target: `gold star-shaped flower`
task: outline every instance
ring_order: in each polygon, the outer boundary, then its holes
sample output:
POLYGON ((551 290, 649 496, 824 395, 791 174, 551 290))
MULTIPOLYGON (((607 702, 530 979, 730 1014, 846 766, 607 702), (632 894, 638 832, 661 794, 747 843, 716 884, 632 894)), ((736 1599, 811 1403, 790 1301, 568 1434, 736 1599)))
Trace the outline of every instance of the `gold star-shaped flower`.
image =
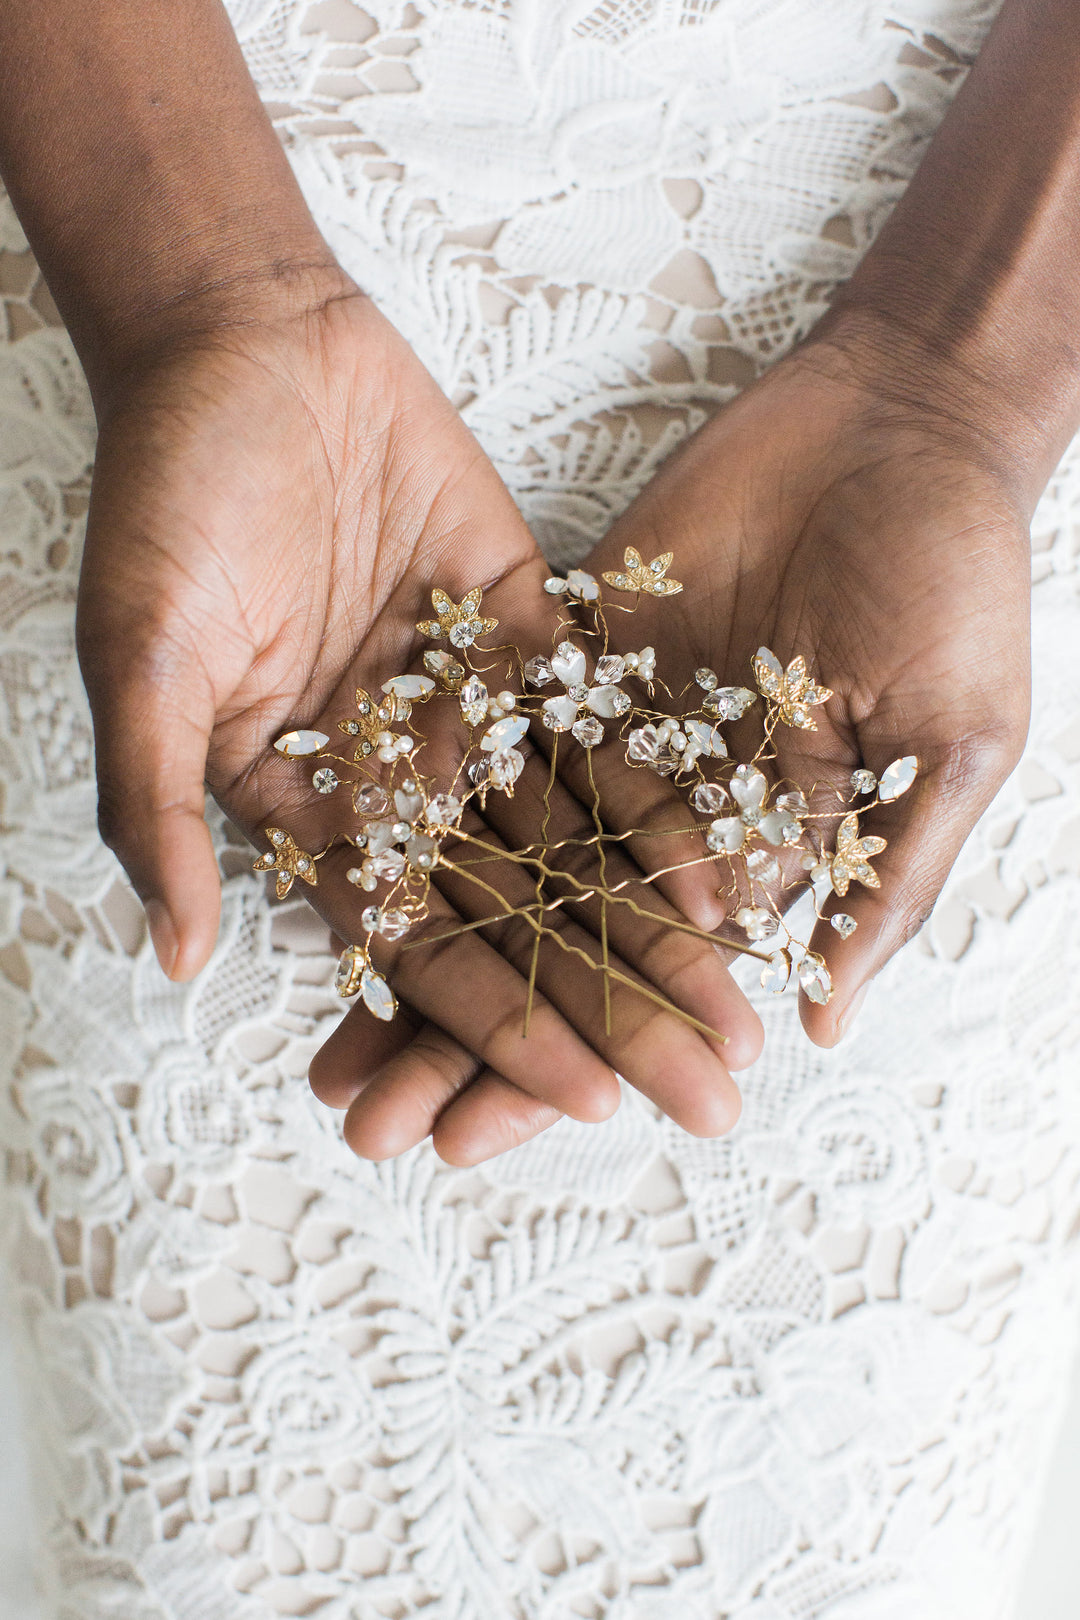
POLYGON ((683 590, 682 582, 664 577, 673 560, 674 552, 663 553, 647 565, 635 547, 626 547, 624 554, 624 572, 604 572, 602 576, 605 582, 619 590, 640 592, 657 596, 675 595, 683 590))
POLYGON ((831 859, 831 875, 834 892, 842 898, 853 880, 875 889, 880 887, 880 880, 869 864, 869 858, 878 854, 886 848, 886 840, 877 836, 859 837, 858 814, 852 813, 845 817, 838 828, 836 852, 831 859))
POLYGON ((415 627, 421 634, 436 640, 446 638, 456 647, 463 648, 472 644, 480 635, 489 633, 497 627, 498 619, 478 616, 482 597, 482 587, 477 587, 467 593, 460 603, 456 603, 440 588, 433 589, 431 597, 433 606, 438 616, 437 620, 419 621, 415 627))
POLYGON ((317 885, 317 870, 315 858, 297 845, 289 834, 281 829, 267 827, 264 832, 273 847, 271 851, 258 857, 254 864, 254 871, 263 872, 276 869, 276 893, 278 899, 284 899, 289 892, 296 877, 313 887, 317 885))
POLYGON ((802 729, 817 730, 817 724, 810 712, 812 708, 823 704, 833 695, 831 690, 814 684, 810 678, 805 659, 800 655, 792 659, 785 671, 776 657, 767 647, 760 647, 752 660, 754 671, 760 692, 779 709, 781 719, 787 724, 802 729))

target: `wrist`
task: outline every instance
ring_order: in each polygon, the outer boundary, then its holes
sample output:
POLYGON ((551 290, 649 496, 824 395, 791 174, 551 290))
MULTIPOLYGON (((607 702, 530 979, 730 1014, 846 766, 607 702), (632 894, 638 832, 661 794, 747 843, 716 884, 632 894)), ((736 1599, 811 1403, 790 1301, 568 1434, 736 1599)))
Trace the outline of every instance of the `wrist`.
POLYGON ((980 465, 1006 490, 1019 509, 1030 514, 1080 420, 1080 368, 1066 355, 1058 367, 1039 366, 1014 335, 989 328, 985 333, 928 319, 925 309, 883 287, 842 287, 832 306, 794 353, 867 396, 876 419, 928 432, 950 450, 980 465))

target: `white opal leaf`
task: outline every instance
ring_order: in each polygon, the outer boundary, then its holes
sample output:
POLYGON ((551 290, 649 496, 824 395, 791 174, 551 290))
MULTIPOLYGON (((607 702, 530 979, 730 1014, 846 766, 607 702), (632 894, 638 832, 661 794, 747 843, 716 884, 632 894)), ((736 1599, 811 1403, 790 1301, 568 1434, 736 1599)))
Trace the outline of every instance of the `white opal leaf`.
POLYGON ((916 756, 905 756, 894 761, 882 772, 878 786, 878 795, 882 801, 887 802, 897 799, 909 789, 915 780, 918 772, 918 761, 916 756))
POLYGON ((383 1021, 392 1021, 397 1009, 396 997, 384 977, 373 968, 368 967, 363 970, 360 986, 361 996, 369 1011, 377 1018, 383 1021))
POLYGON ((299 757, 316 754, 329 743, 329 736, 314 730, 293 730, 276 739, 273 746, 276 750, 287 757, 299 757))
POLYGON ((528 716, 511 716, 496 722, 485 731, 480 743, 481 750, 492 752, 511 748, 519 742, 528 732, 530 722, 528 716))

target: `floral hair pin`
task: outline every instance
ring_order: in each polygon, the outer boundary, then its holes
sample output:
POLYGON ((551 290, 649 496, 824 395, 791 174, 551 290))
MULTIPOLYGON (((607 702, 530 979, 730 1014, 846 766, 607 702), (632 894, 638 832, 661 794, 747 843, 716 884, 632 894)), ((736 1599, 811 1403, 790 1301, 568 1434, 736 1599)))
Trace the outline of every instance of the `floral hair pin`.
MULTIPOLYGON (((818 919, 831 896, 844 897, 853 883, 879 887, 871 860, 885 848, 884 838, 861 831, 861 817, 907 792, 919 771, 914 755, 897 759, 878 777, 863 767, 852 772, 847 794, 802 787, 771 775, 778 726, 816 730, 814 713, 833 693, 813 681, 803 656, 783 665, 767 647, 751 660, 756 688, 723 685, 715 672, 701 667, 679 695, 658 706, 656 649, 612 652, 601 582, 581 568, 546 580, 544 589, 563 603, 549 653, 524 657, 519 649, 477 646, 498 624, 483 613, 480 587, 456 602, 438 587, 431 594, 436 616, 416 626, 433 645, 423 652, 424 673, 402 673, 384 682, 379 696, 357 688, 355 712, 337 723, 351 751, 332 752, 328 735, 315 730, 290 730, 273 745, 283 755, 316 764, 311 781, 317 794, 347 796, 353 818, 321 852, 304 851, 282 827, 264 830, 270 847, 254 869, 274 873, 280 899, 299 881, 315 886, 319 861, 343 843, 358 852, 347 879, 372 898, 360 916, 363 937, 344 948, 335 981, 342 997, 360 996, 376 1018, 393 1019, 397 1000, 372 955, 379 940, 398 941, 415 929, 419 945, 432 937, 417 926, 428 917, 431 886, 442 870, 476 884, 495 908, 489 917, 448 926, 443 936, 518 916, 529 922, 535 936, 526 1018, 532 1003, 539 946, 546 939, 603 974, 608 1019, 610 983, 618 979, 690 1023, 696 1021, 653 989, 626 978, 609 962, 605 942, 592 957, 569 943, 549 918, 573 900, 600 900, 603 942, 608 908, 619 904, 655 919, 634 897, 658 876, 608 884, 604 849, 625 839, 607 832, 591 763, 594 749, 619 747, 628 767, 666 776, 683 796, 703 839, 700 861, 715 864, 733 930, 724 944, 762 961, 762 987, 778 994, 796 982, 814 1002, 827 1003, 833 990, 825 959, 789 933, 783 914, 796 889, 809 885, 818 919), (536 723, 549 733, 550 781, 554 781, 559 748, 583 749, 592 793, 593 835, 551 844, 546 839, 549 787, 534 842, 503 854, 468 830, 470 805, 483 809, 489 792, 511 796, 527 761, 519 745, 536 723), (424 772, 424 738, 414 710, 429 703, 447 707, 461 731, 459 762, 448 779, 424 772), (517 862, 533 879, 534 900, 514 907, 476 869, 498 859, 517 862), (750 758, 734 760, 722 729, 762 704, 762 739, 750 758), (574 860, 575 876, 558 866, 558 851, 571 843, 593 850, 593 870, 574 860)), ((668 574, 673 553, 647 563, 628 547, 623 571, 604 573, 603 583, 620 592, 664 598, 683 590, 668 574)), ((854 932, 856 919, 841 911, 828 919, 841 938, 854 932)), ((713 940, 686 921, 667 925, 713 940)))

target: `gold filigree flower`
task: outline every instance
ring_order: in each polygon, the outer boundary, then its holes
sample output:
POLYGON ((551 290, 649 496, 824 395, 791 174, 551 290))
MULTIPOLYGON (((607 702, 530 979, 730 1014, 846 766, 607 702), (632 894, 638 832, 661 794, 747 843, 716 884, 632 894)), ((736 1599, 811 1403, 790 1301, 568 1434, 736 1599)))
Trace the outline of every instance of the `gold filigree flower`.
POLYGON ((886 840, 878 836, 859 837, 858 814, 853 813, 844 817, 837 831, 837 847, 830 864, 830 870, 833 889, 838 896, 843 898, 853 880, 875 889, 880 887, 880 880, 869 864, 869 858, 878 854, 886 848, 886 840))
POLYGON ((482 600, 482 587, 477 587, 466 594, 461 603, 456 603, 440 588, 433 589, 431 596, 432 603, 438 616, 437 620, 419 621, 415 627, 421 634, 436 640, 446 638, 456 647, 463 648, 472 644, 480 635, 489 633, 497 627, 498 619, 480 616, 478 611, 482 600))
POLYGON ((817 730, 816 722, 810 713, 811 708, 822 705, 833 695, 831 689, 817 686, 811 681, 805 659, 800 655, 792 659, 785 671, 776 657, 767 647, 760 647, 754 657, 753 668, 760 692, 779 709, 781 719, 787 724, 802 729, 817 730))
POLYGON ((285 898, 291 889, 294 879, 298 877, 304 882, 313 887, 317 885, 317 866, 314 856, 300 848, 289 834, 282 829, 267 827, 264 834, 273 846, 271 851, 258 857, 254 864, 254 870, 261 872, 276 870, 276 892, 278 900, 285 898))
POLYGON ((619 590, 640 592, 657 596, 667 596, 679 593, 683 588, 682 583, 665 577, 673 559, 674 552, 664 553, 648 564, 644 563, 640 553, 633 547, 626 547, 624 554, 624 572, 605 572, 602 576, 605 582, 619 590))

